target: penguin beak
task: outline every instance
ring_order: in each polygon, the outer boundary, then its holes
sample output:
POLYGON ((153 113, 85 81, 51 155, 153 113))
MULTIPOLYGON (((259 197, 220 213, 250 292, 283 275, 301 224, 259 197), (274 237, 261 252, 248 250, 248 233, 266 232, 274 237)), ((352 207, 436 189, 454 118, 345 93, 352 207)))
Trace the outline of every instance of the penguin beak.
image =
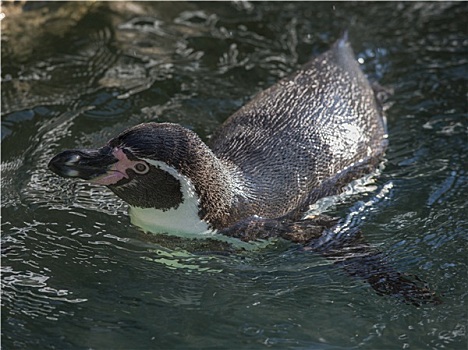
POLYGON ((92 180, 112 172, 112 165, 118 162, 118 160, 114 155, 111 148, 106 146, 95 150, 86 150, 82 149, 74 150, 67 150, 57 155, 50 160, 48 167, 51 171, 60 176, 71 178, 79 178, 93 182, 92 180))

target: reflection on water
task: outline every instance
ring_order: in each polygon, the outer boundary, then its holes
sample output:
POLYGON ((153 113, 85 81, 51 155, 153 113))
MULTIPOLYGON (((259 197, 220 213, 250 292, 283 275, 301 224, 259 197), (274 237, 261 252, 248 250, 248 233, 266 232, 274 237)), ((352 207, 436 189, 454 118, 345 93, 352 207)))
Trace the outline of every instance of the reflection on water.
POLYGON ((219 3, 121 2, 58 3, 12 2, 2 6, 7 16, 2 22, 2 248, 2 340, 5 348, 89 348, 102 349, 135 348, 302 348, 315 349, 466 348, 466 305, 466 232, 467 150, 466 96, 467 58, 466 7, 465 3, 384 3, 380 4, 248 2, 219 3), (388 106, 389 148, 384 168, 379 173, 351 186, 345 195, 326 199, 310 209, 345 218, 345 225, 361 227, 369 243, 382 249, 399 270, 417 275, 443 295, 444 305, 416 308, 376 294, 366 284, 351 278, 328 261, 283 241, 267 242, 248 250, 210 239, 193 241, 162 235, 146 235, 129 223, 126 205, 103 187, 56 177, 45 167, 52 156, 65 148, 98 146, 128 126, 147 121, 171 121, 191 128, 206 140, 221 122, 257 92, 291 72, 311 56, 325 50, 344 28, 349 28, 354 49, 366 75, 395 91, 388 106))

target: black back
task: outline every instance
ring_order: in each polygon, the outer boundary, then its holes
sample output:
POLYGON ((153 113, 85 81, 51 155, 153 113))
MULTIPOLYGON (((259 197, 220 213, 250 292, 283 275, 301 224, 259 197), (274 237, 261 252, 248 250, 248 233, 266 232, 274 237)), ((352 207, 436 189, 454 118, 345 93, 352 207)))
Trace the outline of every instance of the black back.
POLYGON ((321 197, 337 193, 342 185, 368 171, 384 151, 386 144, 386 130, 381 108, 370 85, 355 59, 350 44, 342 38, 329 50, 306 64, 297 72, 257 95, 247 104, 228 119, 217 131, 211 141, 211 147, 218 158, 236 164, 243 174, 249 194, 252 213, 260 216, 275 217, 284 215, 296 208, 302 208, 321 197))

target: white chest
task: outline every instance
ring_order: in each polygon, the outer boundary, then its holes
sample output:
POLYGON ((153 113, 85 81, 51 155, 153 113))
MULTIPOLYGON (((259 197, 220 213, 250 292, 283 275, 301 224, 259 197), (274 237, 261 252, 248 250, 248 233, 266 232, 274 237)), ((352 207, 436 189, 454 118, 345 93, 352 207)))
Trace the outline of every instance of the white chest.
POLYGON ((156 161, 149 159, 145 159, 146 162, 167 172, 173 176, 180 182, 183 198, 183 202, 174 208, 165 211, 152 208, 147 208, 131 207, 129 212, 132 224, 141 227, 144 231, 154 233, 168 233, 185 236, 191 236, 199 234, 213 233, 206 222, 202 221, 198 215, 199 211, 200 203, 194 187, 190 180, 165 163, 156 161))
POLYGON ((198 208, 190 203, 183 203, 176 209, 172 209, 165 211, 149 208, 130 207, 129 213, 132 224, 141 227, 144 231, 152 233, 169 233, 178 235, 189 236, 199 234, 204 234, 212 232, 207 223, 201 220, 198 216, 198 208))

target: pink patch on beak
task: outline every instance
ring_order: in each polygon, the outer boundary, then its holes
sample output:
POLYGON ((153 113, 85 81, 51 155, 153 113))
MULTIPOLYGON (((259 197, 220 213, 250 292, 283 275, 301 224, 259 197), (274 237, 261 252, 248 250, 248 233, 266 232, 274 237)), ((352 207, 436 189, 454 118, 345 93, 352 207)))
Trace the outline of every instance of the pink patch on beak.
POLYGON ((122 149, 115 147, 112 153, 114 157, 118 159, 117 163, 112 164, 107 173, 101 176, 94 178, 90 182, 106 186, 115 184, 121 180, 125 178, 129 178, 127 171, 129 169, 134 169, 135 165, 142 162, 138 161, 134 161, 130 160, 122 150, 122 149))

